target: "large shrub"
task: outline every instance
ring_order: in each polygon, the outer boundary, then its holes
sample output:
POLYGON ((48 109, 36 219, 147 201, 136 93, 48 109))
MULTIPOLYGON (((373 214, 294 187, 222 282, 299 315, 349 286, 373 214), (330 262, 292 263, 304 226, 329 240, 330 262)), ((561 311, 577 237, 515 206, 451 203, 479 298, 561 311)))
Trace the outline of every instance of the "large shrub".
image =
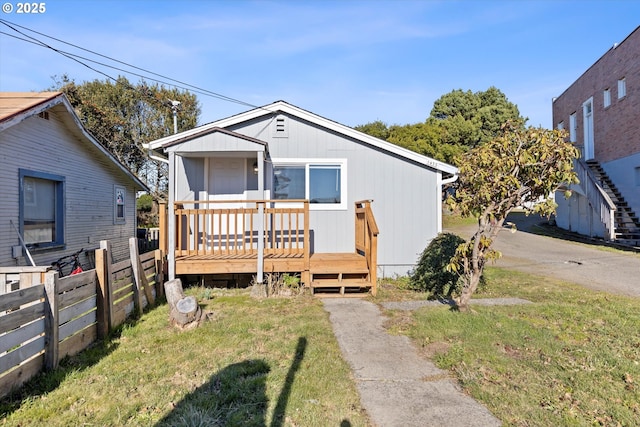
POLYGON ((458 290, 459 275, 454 272, 447 271, 446 267, 455 253, 456 249, 460 244, 465 243, 464 239, 452 233, 440 233, 437 237, 432 240, 422 253, 419 260, 416 268, 410 279, 410 287, 416 290, 430 292, 433 298, 451 298, 454 293, 458 290))

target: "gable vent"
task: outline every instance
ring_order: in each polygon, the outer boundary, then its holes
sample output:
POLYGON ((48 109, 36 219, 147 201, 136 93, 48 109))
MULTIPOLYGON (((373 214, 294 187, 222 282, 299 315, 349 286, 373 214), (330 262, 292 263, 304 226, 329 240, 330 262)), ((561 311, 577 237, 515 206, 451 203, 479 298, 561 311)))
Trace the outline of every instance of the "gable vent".
POLYGON ((38 117, 43 118, 41 119, 49 120, 49 112, 45 111, 43 112, 38 113, 38 117))
POLYGON ((288 137, 288 126, 287 119, 284 115, 280 115, 275 118, 272 125, 273 127, 273 137, 288 137))

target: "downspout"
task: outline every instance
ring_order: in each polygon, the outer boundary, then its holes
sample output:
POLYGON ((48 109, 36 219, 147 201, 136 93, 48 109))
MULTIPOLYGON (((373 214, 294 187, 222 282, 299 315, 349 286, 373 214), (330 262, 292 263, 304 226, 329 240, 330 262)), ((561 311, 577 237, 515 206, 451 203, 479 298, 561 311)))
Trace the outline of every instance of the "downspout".
POLYGON ((175 229, 176 225, 175 210, 175 169, 176 155, 172 150, 169 154, 169 178, 168 201, 169 208, 167 221, 168 231, 168 245, 167 249, 168 271, 169 280, 175 279, 175 262, 176 234, 175 229), (174 182, 174 187, 170 184, 174 182))

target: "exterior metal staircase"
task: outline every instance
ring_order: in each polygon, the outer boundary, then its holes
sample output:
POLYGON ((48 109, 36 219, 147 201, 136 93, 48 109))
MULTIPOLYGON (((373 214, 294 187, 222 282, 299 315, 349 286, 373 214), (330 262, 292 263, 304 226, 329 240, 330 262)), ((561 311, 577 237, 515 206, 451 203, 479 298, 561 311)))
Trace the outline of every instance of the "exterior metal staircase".
POLYGON ((586 163, 593 174, 597 182, 609 197, 616 207, 614 218, 614 239, 619 242, 636 245, 640 244, 640 221, 636 213, 631 209, 618 189, 598 162, 594 160, 588 160, 586 163))

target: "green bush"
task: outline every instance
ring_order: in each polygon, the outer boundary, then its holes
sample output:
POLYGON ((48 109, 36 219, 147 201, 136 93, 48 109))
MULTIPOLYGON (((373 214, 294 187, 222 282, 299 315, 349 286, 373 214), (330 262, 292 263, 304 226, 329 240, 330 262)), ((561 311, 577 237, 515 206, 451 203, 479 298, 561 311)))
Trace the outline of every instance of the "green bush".
POLYGON ((148 194, 145 194, 140 196, 137 200, 137 209, 140 211, 147 212, 151 212, 153 207, 153 196, 152 196, 148 194))
POLYGON ((460 244, 466 242, 463 238, 451 233, 440 233, 437 237, 433 239, 422 253, 415 270, 410 279, 410 287, 415 290, 430 292, 433 298, 450 298, 459 289, 459 277, 457 273, 447 271, 446 267, 455 253, 456 249, 460 244))

